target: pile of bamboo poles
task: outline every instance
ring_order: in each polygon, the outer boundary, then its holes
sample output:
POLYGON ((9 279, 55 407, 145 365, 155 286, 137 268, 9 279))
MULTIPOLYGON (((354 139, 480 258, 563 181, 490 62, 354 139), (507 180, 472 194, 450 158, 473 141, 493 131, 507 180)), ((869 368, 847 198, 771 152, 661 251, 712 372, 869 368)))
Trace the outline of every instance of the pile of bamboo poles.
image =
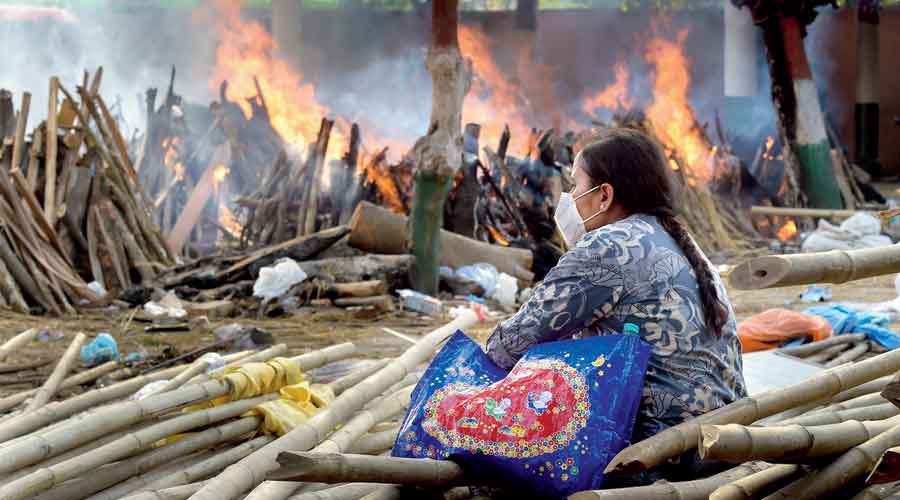
MULTIPOLYGON (((24 92, 13 130, 0 130, 3 141, 0 156, 0 304, 22 312, 37 310, 55 314, 74 313, 80 306, 97 302, 102 298, 87 282, 95 281, 108 290, 122 290, 155 277, 160 268, 173 264, 172 257, 140 198, 137 179, 117 124, 99 93, 102 70, 98 70, 89 84, 88 75, 74 93, 67 90, 56 77, 50 78, 48 118, 33 131, 29 141, 26 137, 31 95, 24 92)), ((11 94, 5 93, 6 102, 0 102, 0 108, 12 109, 11 94)))
MULTIPOLYGON (((381 455, 392 447, 419 370, 452 333, 475 323, 474 315, 464 316, 428 334, 397 358, 363 364, 346 375, 324 384, 336 398, 282 437, 261 434, 262 417, 248 411, 261 404, 278 398, 278 387, 210 407, 197 404, 234 394, 230 381, 203 374, 204 361, 158 370, 64 399, 50 388, 1 400, 8 415, 0 419, 0 499, 160 499, 217 496, 222 483, 247 490, 260 486, 249 498, 320 498, 312 493, 328 495, 326 485, 264 480, 277 478, 275 457, 283 450, 381 455), (167 384, 141 399, 129 399, 147 383, 168 380, 167 384), (261 462, 265 470, 249 480, 228 478, 261 462)), ((345 343, 287 358, 304 372, 357 354, 353 344, 345 343)), ((282 344, 255 353, 245 352, 228 356, 226 367, 290 356, 282 344)), ((72 362, 67 352, 47 384, 63 388, 81 374, 66 378, 72 362)), ((378 484, 342 488, 364 494, 377 490, 378 484)), ((35 336, 27 332, 9 343, 11 350, 35 336)), ((77 336, 68 350, 75 352, 85 338, 77 336)), ((119 367, 115 362, 106 373, 119 367)))

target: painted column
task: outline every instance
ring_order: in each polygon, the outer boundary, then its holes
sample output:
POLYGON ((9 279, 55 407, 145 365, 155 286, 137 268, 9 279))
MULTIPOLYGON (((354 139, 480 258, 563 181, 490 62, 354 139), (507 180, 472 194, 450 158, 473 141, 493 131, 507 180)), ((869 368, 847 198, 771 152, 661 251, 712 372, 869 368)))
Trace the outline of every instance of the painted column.
POLYGON ((816 88, 806 56, 802 38, 803 28, 798 18, 793 16, 779 18, 778 22, 782 32, 785 60, 793 88, 795 100, 794 124, 795 152, 801 167, 801 184, 811 208, 828 208, 837 209, 843 207, 842 198, 835 177, 823 115, 816 88))
POLYGON ((855 120, 855 144, 854 159, 861 166, 876 175, 879 169, 878 159, 879 153, 879 34, 879 0, 858 0, 857 49, 857 70, 855 120))
POLYGON ((753 101, 758 92, 758 57, 760 53, 760 40, 758 30, 754 24, 750 10, 735 7, 730 0, 724 0, 724 78, 723 125, 737 155, 747 161, 751 160, 759 141, 755 134, 756 128, 749 118, 753 111, 753 101))
POLYGON ((301 35, 301 14, 303 0, 272 0, 271 4, 272 18, 272 29, 275 46, 273 50, 273 55, 289 63, 298 71, 301 67, 302 40, 301 35))

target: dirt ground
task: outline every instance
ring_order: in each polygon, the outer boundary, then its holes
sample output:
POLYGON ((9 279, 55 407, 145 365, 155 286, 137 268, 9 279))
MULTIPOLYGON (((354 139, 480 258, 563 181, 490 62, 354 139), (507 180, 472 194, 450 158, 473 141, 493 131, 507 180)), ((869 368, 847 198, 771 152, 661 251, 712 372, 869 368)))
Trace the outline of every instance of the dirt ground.
MULTIPOLYGON (((26 316, 0 311, 0 341, 4 341, 30 327, 64 332, 65 337, 57 340, 32 342, 15 357, 8 359, 4 363, 15 365, 41 360, 49 362, 39 369, 0 374, 0 396, 34 387, 41 383, 66 348, 70 339, 78 332, 84 332, 92 336, 105 331, 117 338, 121 355, 141 350, 157 360, 185 353, 214 342, 212 331, 215 327, 235 322, 259 327, 273 334, 277 343, 287 343, 292 355, 343 342, 354 342, 358 347, 358 356, 362 358, 380 358, 398 355, 409 345, 407 341, 385 332, 381 328, 388 328, 414 338, 444 324, 446 320, 419 316, 413 313, 399 311, 372 318, 363 318, 352 312, 331 310, 310 315, 258 320, 245 318, 233 318, 214 322, 208 327, 185 332, 149 333, 143 329, 151 323, 139 321, 134 310, 93 312, 75 317, 58 318, 26 316)), ((805 287, 786 288, 757 291, 728 290, 739 321, 773 307, 801 310, 810 305, 800 302, 799 296, 805 287)), ((891 300, 897 296, 892 275, 832 286, 833 301, 876 302, 891 300)), ((468 333, 482 342, 489 335, 498 318, 478 325, 468 333)))

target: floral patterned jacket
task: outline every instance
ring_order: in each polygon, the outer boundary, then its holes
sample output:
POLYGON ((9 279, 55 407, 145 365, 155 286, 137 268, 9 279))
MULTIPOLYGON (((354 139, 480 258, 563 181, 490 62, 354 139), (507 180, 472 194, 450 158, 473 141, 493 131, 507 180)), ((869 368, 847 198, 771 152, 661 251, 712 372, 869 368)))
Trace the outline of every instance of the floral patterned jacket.
POLYGON ((720 278, 713 268, 720 296, 728 306, 730 317, 719 338, 706 330, 696 277, 690 265, 676 243, 652 215, 638 214, 587 233, 558 263, 514 316, 496 327, 487 342, 487 354, 499 366, 508 369, 534 344, 556 340, 622 332, 624 324, 629 322, 640 326, 640 335, 652 348, 640 407, 632 438, 636 442, 692 417, 720 407, 747 395, 742 373, 741 349, 732 310, 720 278))

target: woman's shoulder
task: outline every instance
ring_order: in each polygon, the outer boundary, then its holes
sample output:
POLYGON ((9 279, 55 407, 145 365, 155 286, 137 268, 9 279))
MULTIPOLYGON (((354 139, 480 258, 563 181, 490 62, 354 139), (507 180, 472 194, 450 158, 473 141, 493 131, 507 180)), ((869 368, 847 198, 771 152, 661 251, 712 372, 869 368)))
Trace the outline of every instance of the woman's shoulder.
POLYGON ((614 242, 637 241, 667 236, 666 232, 660 225, 655 216, 640 213, 631 215, 623 219, 591 231, 587 233, 578 246, 583 243, 587 246, 602 246, 614 242))

